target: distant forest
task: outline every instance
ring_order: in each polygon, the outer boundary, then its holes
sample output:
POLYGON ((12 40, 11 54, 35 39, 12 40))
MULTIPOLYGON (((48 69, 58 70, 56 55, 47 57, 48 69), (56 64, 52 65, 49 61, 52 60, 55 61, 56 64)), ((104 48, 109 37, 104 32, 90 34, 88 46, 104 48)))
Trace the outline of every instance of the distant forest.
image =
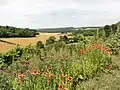
POLYGON ((58 33, 56 32, 60 33, 58 32, 64 32, 62 33, 67 32, 72 32, 76 29, 73 27, 66 27, 62 28, 48 28, 38 29, 39 32, 43 32, 54 33, 58 33))
POLYGON ((64 33, 69 32, 73 32, 77 30, 84 30, 88 29, 91 30, 95 30, 100 28, 102 27, 66 27, 62 28, 48 28, 38 29, 39 32, 43 32, 54 33, 58 33, 56 32, 60 33, 58 32, 64 33))
POLYGON ((0 26, 0 37, 3 37, 1 38, 6 37, 33 37, 38 34, 40 34, 36 32, 38 31, 34 29, 24 28, 18 28, 10 26, 0 26))

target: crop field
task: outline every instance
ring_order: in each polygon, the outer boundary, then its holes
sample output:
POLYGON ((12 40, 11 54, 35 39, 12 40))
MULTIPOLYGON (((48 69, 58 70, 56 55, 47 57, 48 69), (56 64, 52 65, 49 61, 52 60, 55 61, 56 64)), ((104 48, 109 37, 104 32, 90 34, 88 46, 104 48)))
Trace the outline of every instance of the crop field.
POLYGON ((0 42, 0 52, 4 52, 10 49, 10 48, 14 48, 15 46, 16 45, 7 44, 9 43, 0 42))
MULTIPOLYGON (((2 40, 13 43, 18 44, 21 46, 25 46, 30 44, 34 45, 37 43, 35 42, 42 41, 44 43, 45 43, 47 39, 51 36, 55 36, 57 41, 58 38, 59 40, 60 33, 41 33, 35 37, 30 38, 32 37, 28 38, 0 38, 2 40)), ((1 42, 0 43, 0 52, 5 52, 12 48, 13 48, 17 45, 12 45, 7 43, 1 42)), ((64 35, 64 34, 63 33, 63 35, 64 35)), ((69 35, 69 37, 70 37, 70 36, 69 35)))

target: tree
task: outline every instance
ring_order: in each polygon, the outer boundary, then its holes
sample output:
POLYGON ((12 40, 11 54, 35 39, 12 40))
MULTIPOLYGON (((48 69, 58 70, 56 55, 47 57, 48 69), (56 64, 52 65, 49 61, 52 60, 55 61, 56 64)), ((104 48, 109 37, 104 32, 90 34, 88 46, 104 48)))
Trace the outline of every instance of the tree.
POLYGON ((99 30, 98 28, 98 34, 97 32, 98 36, 99 37, 105 36, 104 35, 104 31, 101 27, 99 30))
POLYGON ((111 34, 111 26, 109 25, 105 25, 104 28, 106 38, 107 37, 111 34))
POLYGON ((111 26, 113 34, 114 32, 114 35, 117 31, 117 25, 116 24, 112 24, 111 26))
POLYGON ((25 28, 18 28, 10 26, 0 26, 0 37, 34 37, 37 33, 38 35, 37 30, 27 28, 23 29, 25 28))

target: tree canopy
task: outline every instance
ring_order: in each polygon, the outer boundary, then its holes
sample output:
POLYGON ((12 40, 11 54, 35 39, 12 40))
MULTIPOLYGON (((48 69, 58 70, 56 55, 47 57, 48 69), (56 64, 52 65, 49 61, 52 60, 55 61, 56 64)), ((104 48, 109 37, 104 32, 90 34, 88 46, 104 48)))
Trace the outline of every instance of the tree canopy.
POLYGON ((10 26, 0 26, 0 37, 33 37, 38 34, 37 31, 38 30, 26 28, 18 28, 10 26))

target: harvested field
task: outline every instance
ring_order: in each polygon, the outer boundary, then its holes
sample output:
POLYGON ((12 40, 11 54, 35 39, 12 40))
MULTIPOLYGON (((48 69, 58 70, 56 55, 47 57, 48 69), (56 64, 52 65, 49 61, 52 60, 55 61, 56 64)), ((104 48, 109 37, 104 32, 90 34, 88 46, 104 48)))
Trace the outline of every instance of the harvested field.
MULTIPOLYGON (((30 38, 0 38, 2 40, 13 43, 18 44, 22 46, 25 46, 30 44, 35 45, 37 41, 43 41, 41 42, 45 43, 47 39, 51 36, 55 36, 57 40, 58 38, 59 40, 59 36, 62 34, 58 33, 40 33, 38 36, 30 38)), ((16 46, 17 45, 13 45, 6 43, 0 42, 0 52, 5 52, 10 49, 16 46)), ((62 35, 64 35, 63 33, 62 35)))
POLYGON ((0 42, 0 52, 5 52, 10 49, 15 47, 15 45, 10 44, 2 42, 0 42))

